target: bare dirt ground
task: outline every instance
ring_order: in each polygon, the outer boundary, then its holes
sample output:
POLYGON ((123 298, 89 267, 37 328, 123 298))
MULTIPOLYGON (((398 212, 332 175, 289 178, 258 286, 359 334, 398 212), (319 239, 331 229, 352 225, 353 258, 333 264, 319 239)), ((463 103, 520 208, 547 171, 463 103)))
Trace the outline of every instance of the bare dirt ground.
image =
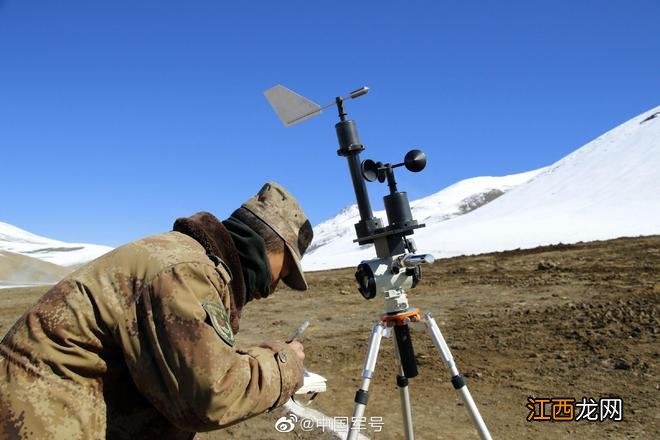
MULTIPOLYGON (((494 438, 589 438, 660 439, 659 401, 660 379, 658 374, 660 301, 660 236, 571 245, 564 245, 441 260, 424 271, 424 279, 409 295, 411 305, 433 313, 494 438), (527 398, 622 398, 624 421, 528 422, 527 398)), ((351 415, 372 325, 384 307, 380 298, 366 302, 356 290, 352 269, 308 273, 311 291, 302 293, 280 288, 272 297, 246 306, 237 341, 246 346, 270 338, 283 339, 307 318, 313 323, 301 338, 306 350, 308 369, 328 377, 328 391, 317 397, 312 406, 330 417, 351 415)), ((449 381, 449 374, 420 323, 411 327, 420 373, 410 384, 416 439, 453 439, 478 438, 464 407, 449 381)), ((391 340, 384 338, 365 416, 383 418, 382 432, 369 428, 364 433, 374 439, 404 439, 395 377, 396 371, 391 340)), ((292 433, 277 433, 274 420, 288 414, 277 410, 215 433, 201 434, 197 438, 305 439, 329 438, 318 431, 305 433, 298 425, 292 433)), ((0 333, 4 334, 15 320, 45 289, 0 290, 0 333)))

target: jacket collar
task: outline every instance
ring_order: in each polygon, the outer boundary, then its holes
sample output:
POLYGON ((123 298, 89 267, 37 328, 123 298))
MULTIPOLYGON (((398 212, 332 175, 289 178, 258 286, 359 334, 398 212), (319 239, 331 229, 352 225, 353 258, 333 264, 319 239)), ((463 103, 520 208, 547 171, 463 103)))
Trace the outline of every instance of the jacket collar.
POLYGON ((215 256, 221 260, 229 267, 231 274, 230 288, 231 298, 230 323, 234 333, 238 333, 241 313, 246 301, 246 291, 239 254, 227 229, 215 216, 207 212, 199 212, 190 217, 179 218, 175 221, 173 230, 182 233, 191 237, 201 244, 212 261, 216 262, 215 256))

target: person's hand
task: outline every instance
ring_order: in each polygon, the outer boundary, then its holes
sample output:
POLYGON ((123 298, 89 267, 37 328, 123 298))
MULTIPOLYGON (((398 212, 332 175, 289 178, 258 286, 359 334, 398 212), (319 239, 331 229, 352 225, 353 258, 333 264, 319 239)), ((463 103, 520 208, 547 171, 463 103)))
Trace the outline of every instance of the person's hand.
POLYGON ((305 355, 304 350, 303 344, 296 340, 293 341, 288 343, 289 347, 294 351, 301 364, 304 364, 305 355))

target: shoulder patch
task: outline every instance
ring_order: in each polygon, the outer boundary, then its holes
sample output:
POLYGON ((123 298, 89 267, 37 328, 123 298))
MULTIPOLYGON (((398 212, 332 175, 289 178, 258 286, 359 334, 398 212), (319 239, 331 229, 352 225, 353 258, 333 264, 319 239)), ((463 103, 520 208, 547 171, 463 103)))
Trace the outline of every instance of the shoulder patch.
POLYGON ((214 302, 204 302, 201 306, 205 309, 211 324, 216 332, 221 338, 226 343, 230 346, 233 347, 235 343, 234 335, 230 325, 230 322, 228 314, 226 310, 222 304, 214 302))

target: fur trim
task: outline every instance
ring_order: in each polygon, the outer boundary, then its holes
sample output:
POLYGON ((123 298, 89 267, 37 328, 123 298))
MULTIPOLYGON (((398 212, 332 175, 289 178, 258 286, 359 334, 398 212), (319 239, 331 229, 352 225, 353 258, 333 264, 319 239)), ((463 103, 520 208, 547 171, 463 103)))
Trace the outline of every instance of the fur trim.
POLYGON ((230 321, 233 333, 239 332, 239 325, 242 309, 246 302, 246 294, 242 268, 239 255, 229 233, 221 222, 214 216, 207 212, 199 212, 190 217, 177 219, 174 224, 173 230, 187 235, 193 238, 203 246, 207 254, 219 257, 230 269, 232 278, 230 285, 231 300, 230 321))

